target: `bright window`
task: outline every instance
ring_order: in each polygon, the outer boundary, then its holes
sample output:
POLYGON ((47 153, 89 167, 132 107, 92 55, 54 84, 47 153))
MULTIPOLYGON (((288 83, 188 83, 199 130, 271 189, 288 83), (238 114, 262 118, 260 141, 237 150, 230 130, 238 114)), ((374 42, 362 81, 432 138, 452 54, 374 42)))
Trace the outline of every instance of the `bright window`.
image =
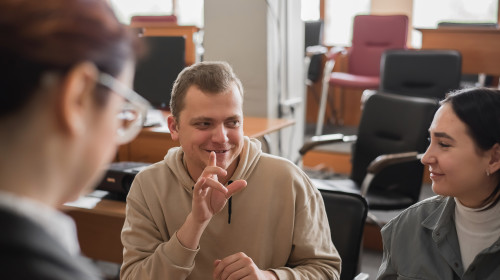
MULTIPOLYGON (((498 0, 420 0, 413 0, 413 26, 417 28, 436 28, 439 22, 479 23, 497 23, 498 0)), ((417 48, 421 46, 421 33, 415 30, 412 35, 412 45, 417 48)))
POLYGON ((304 21, 308 21, 319 20, 320 18, 320 1, 318 0, 301 0, 301 19, 304 21))
POLYGON ((110 3, 120 21, 125 24, 130 24, 130 18, 135 15, 171 15, 173 11, 172 6, 172 2, 163 0, 139 0, 141 1, 133 0, 109 0, 110 3))
POLYGON ((177 0, 176 2, 177 6, 177 10, 178 24, 181 25, 193 25, 202 28, 204 25, 204 0, 177 0))
POLYGON ((350 46, 352 38, 352 28, 354 16, 360 14, 369 14, 370 10, 370 0, 351 0, 347 1, 343 0, 325 0, 325 11, 324 40, 326 45, 339 46, 350 46))
MULTIPOLYGON (((132 16, 137 15, 169 15, 173 14, 173 2, 169 0, 109 0, 110 3, 120 21, 125 24, 129 24, 132 16)), ((176 9, 178 24, 181 25, 194 25, 199 27, 203 27, 203 0, 177 0, 176 3, 176 9)))

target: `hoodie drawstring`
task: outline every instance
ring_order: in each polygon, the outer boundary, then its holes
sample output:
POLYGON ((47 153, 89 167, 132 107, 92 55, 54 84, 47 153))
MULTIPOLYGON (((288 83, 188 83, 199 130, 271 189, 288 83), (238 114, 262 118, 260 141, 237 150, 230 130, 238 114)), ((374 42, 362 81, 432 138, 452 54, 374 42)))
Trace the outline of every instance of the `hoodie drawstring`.
MULTIPOLYGON (((228 224, 232 223, 231 222, 231 218, 232 206, 232 195, 228 200, 228 224)), ((233 181, 229 180, 231 181, 228 181, 228 185, 230 185, 233 181)))
MULTIPOLYGON (((232 205, 232 195, 228 200, 228 224, 232 223, 231 222, 232 205)), ((231 181, 228 181, 228 185, 230 185, 233 181, 229 180, 231 181)), ((194 190, 194 186, 193 185, 192 190, 194 190)))

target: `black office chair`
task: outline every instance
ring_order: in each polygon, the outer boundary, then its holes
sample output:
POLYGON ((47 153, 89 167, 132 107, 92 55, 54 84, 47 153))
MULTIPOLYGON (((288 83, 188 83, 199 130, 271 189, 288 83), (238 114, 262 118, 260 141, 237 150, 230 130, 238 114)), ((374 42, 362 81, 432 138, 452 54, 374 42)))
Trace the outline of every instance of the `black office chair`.
POLYGON ((379 92, 437 99, 442 100, 448 92, 460 88, 462 64, 461 54, 455 50, 386 50, 381 57, 380 70, 381 74, 380 78, 380 82, 378 90, 364 90, 361 102, 363 108, 366 99, 370 96, 379 92))
POLYGON ((446 93, 459 88, 461 77, 461 55, 458 51, 452 50, 388 50, 383 53, 381 59, 381 79, 379 87, 379 91, 410 96, 433 98, 440 100, 444 98, 446 93))
POLYGON ((305 54, 307 74, 306 80, 306 84, 311 84, 319 80, 321 76, 322 66, 322 55, 327 51, 326 47, 322 46, 323 38, 323 20, 316 20, 314 21, 304 21, 305 49, 305 54))
POLYGON ((366 101, 358 130, 358 135, 349 137, 339 134, 316 136, 304 144, 299 153, 303 155, 318 145, 353 140, 355 139, 352 150, 352 171, 348 179, 311 179, 318 189, 336 190, 358 193, 366 198, 370 210, 388 210, 403 209, 418 201, 422 183, 423 167, 419 160, 427 146, 428 130, 434 114, 438 107, 438 103, 435 99, 413 97, 382 93, 378 93, 373 95, 366 101))
POLYGON ((364 273, 360 273, 360 257, 362 249, 362 242, 364 226, 366 221, 368 208, 366 200, 361 196, 357 194, 337 191, 324 190, 320 190, 324 201, 327 216, 331 231, 331 237, 342 259, 341 280, 363 279, 367 279, 368 275, 364 273))

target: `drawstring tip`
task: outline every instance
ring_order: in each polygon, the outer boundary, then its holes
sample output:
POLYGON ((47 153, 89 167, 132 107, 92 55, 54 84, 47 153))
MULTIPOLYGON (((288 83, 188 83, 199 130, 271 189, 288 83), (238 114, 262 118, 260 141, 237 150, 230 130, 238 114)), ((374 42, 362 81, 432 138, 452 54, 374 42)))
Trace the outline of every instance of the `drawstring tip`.
POLYGON ((231 222, 231 214, 232 208, 231 210, 232 206, 232 197, 230 197, 228 201, 228 224, 232 223, 231 222))

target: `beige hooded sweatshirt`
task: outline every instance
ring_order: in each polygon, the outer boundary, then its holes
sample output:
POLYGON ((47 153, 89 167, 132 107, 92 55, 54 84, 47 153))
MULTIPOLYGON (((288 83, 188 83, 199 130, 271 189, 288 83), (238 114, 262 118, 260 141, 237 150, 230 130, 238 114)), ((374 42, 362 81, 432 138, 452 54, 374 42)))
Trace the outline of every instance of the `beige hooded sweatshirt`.
POLYGON ((121 270, 121 278, 135 280, 160 279, 212 279, 214 261, 239 252, 246 253, 261 270, 273 270, 280 279, 339 279, 341 259, 331 240, 329 227, 321 195, 301 169, 288 160, 262 153, 259 141, 245 137, 243 150, 240 156, 238 166, 230 180, 243 179, 247 181, 247 187, 232 197, 223 210, 213 217, 202 236, 197 251, 183 247, 175 236, 191 210, 192 188, 195 183, 190 177, 183 164, 183 152, 180 147, 170 149, 164 159, 139 173, 136 177, 127 198, 126 218, 122 233, 122 242, 124 246, 124 260, 121 270))

